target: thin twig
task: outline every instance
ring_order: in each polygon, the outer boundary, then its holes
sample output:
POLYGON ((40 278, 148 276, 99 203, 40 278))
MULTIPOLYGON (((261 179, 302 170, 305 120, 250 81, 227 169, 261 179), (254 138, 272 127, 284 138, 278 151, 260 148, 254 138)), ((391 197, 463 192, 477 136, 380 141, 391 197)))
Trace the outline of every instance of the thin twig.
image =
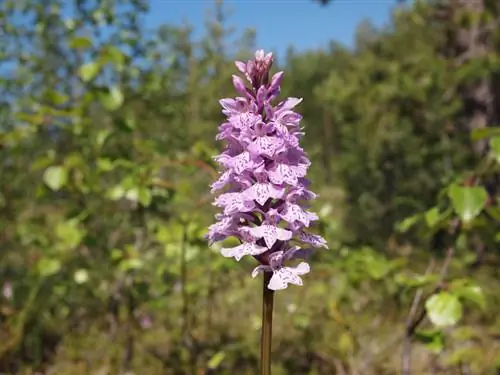
MULTIPOLYGON (((402 371, 403 375, 407 375, 410 373, 411 365, 411 336, 408 335, 408 330, 406 330, 404 338, 403 348, 402 363, 402 371)), ((423 295, 423 288, 419 288, 415 294, 410 309, 406 323, 406 327, 410 326, 417 312, 417 310, 420 305, 423 295)), ((432 258, 426 270, 425 274, 426 276, 433 271, 435 264, 434 258, 432 258)))

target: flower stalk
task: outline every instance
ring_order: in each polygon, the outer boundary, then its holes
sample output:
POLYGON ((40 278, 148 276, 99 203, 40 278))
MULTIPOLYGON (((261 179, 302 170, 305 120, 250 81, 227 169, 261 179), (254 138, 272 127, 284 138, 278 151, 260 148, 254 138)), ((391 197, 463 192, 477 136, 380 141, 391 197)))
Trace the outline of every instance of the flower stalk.
POLYGON ((272 338, 273 314, 274 291, 267 287, 272 276, 272 272, 264 272, 263 277, 262 311, 261 341, 261 360, 260 364, 261 368, 261 375, 271 375, 271 360, 272 338))

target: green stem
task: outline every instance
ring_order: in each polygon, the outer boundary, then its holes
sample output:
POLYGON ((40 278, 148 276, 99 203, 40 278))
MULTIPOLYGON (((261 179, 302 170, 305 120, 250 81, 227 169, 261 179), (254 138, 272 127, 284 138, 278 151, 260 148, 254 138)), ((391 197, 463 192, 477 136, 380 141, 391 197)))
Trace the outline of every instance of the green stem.
POLYGON ((263 293, 262 316, 261 341, 261 375, 271 375, 271 354, 272 332, 272 325, 273 305, 274 291, 267 288, 267 286, 272 276, 272 272, 264 272, 263 293))

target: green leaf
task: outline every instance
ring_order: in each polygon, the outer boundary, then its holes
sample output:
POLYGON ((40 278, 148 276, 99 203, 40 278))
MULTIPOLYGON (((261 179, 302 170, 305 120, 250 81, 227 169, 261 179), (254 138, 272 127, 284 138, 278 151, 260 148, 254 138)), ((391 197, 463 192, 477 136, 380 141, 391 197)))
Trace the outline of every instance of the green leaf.
POLYGON ((69 43, 70 48, 77 49, 87 49, 91 47, 92 43, 89 38, 82 36, 76 36, 71 39, 69 43))
POLYGON ((498 221, 500 221, 500 210, 498 206, 490 206, 486 208, 486 212, 494 219, 498 221))
POLYGON ((491 153, 494 157, 496 161, 500 163, 500 137, 495 137, 490 140, 490 145, 491 149, 490 151, 491 153))
POLYGON ((119 118, 115 120, 115 123, 118 129, 122 131, 130 132, 134 130, 136 127, 136 121, 135 116, 132 112, 128 112, 123 118, 119 118))
POLYGON ((111 87, 110 89, 104 92, 101 92, 99 96, 101 103, 106 110, 110 111, 114 111, 118 109, 122 106, 124 99, 123 95, 120 89, 116 87, 111 87))
POLYGON ((207 364, 207 367, 210 369, 215 369, 219 366, 226 356, 225 352, 224 351, 220 351, 216 353, 210 358, 210 359, 207 364))
POLYGON ((122 259, 124 255, 123 250, 114 248, 116 249, 112 249, 110 254, 111 259, 114 260, 122 259))
POLYGON ((100 147, 104 146, 103 145, 111 134, 110 130, 104 129, 98 132, 96 139, 96 144, 100 147))
POLYGON ((87 282, 89 278, 88 271, 84 269, 80 269, 76 271, 74 275, 74 279, 77 284, 83 284, 87 282))
POLYGON ((61 243, 62 246, 69 248, 74 248, 79 245, 85 235, 85 231, 79 227, 79 224, 77 220, 70 220, 58 223, 55 229, 56 235, 61 243))
POLYGON ((31 168, 34 172, 39 170, 48 168, 54 161, 54 154, 49 153, 47 156, 42 156, 38 158, 31 164, 31 168))
POLYGON ((108 190, 107 195, 108 198, 112 200, 117 200, 122 199, 126 192, 125 189, 121 186, 120 185, 116 185, 108 190))
POLYGON ((56 105, 61 105, 65 103, 69 100, 68 96, 54 90, 48 89, 43 93, 44 99, 45 99, 52 104, 58 106, 56 105))
POLYGON ((483 140, 481 139, 488 138, 494 136, 499 136, 500 134, 500 129, 497 127, 487 127, 489 128, 484 128, 474 129, 471 133, 471 140, 474 141, 483 140))
POLYGON ((141 259, 137 258, 128 258, 130 259, 125 259, 120 262, 118 267, 124 271, 126 271, 136 269, 140 269, 143 265, 143 263, 141 259))
POLYGON ((389 272, 391 270, 389 262, 384 259, 374 258, 366 258, 366 268, 369 275, 376 280, 379 280, 385 277, 389 272))
POLYGON ((441 292, 432 296, 426 301, 425 306, 430 321, 435 325, 439 327, 443 327, 455 325, 461 318, 463 313, 462 305, 457 296, 448 292, 441 292))
POLYGON ((402 221, 398 223, 397 224, 395 230, 401 233, 402 233, 406 232, 418 222, 421 218, 421 214, 417 214, 406 218, 402 221))
POLYGON ((443 351, 444 347, 444 336, 442 332, 438 330, 417 330, 415 333, 415 339, 419 342, 423 344, 427 349, 436 354, 438 354, 443 351))
POLYGON ((310 319, 307 315, 299 314, 294 314, 293 317, 293 322, 296 327, 303 328, 308 327, 310 324, 310 319))
POLYGON ((114 169, 115 166, 114 165, 111 159, 107 158, 99 158, 97 161, 97 165, 99 170, 104 172, 108 172, 114 169))
POLYGON ((44 181, 48 187, 55 191, 57 191, 67 183, 68 177, 68 173, 66 169, 62 166, 51 166, 45 170, 43 177, 44 181))
POLYGON ((426 275, 412 275, 410 276, 403 273, 395 275, 395 282, 400 285, 402 285, 411 288, 420 288, 427 285, 434 284, 439 278, 439 276, 434 274, 426 275))
POLYGON ((79 75, 83 82, 88 82, 92 80, 96 77, 100 70, 100 65, 96 62, 88 62, 80 67, 79 71, 79 75))
POLYGON ((61 267, 61 265, 60 261, 56 259, 43 258, 42 257, 37 264, 37 269, 40 275, 44 277, 46 277, 51 276, 56 274, 60 271, 61 267))
POLYGON ((486 300, 483 292, 481 287, 475 284, 471 283, 467 280, 457 280, 450 285, 450 289, 453 293, 461 299, 469 301, 474 303, 480 307, 484 311, 486 308, 486 300))
POLYGON ((429 228, 432 228, 439 222, 440 218, 440 213, 438 208, 436 207, 435 207, 425 212, 424 216, 425 220, 429 228))
POLYGON ((139 200, 139 189, 137 188, 132 188, 128 190, 127 190, 125 194, 125 198, 131 201, 136 202, 139 200))
POLYGON ((118 48, 114 46, 108 46, 102 50, 101 55, 102 61, 108 63, 108 62, 113 64, 118 67, 121 67, 125 62, 125 54, 118 48))
POLYGON ((132 113, 128 113, 125 118, 124 121, 125 124, 128 129, 133 130, 136 128, 136 122, 135 115, 132 113))
POLYGON ((470 187, 463 187, 456 185, 452 185, 449 189, 448 194, 455 210, 460 217, 465 222, 470 222, 477 216, 478 216, 485 206, 488 196, 484 188, 478 186, 470 187))
POLYGON ((138 199, 142 206, 143 205, 145 207, 149 206, 151 202, 152 198, 152 195, 150 190, 146 188, 143 188, 138 190, 138 199))

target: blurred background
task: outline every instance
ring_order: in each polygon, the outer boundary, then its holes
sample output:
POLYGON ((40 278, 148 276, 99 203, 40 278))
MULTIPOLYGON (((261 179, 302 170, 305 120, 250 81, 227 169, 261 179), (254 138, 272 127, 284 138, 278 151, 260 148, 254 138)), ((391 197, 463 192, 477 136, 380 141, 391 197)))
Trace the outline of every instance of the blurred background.
POLYGON ((225 259, 203 239, 214 213, 208 188, 218 172, 212 158, 222 147, 214 139, 222 117, 218 99, 235 95, 230 83, 234 59, 248 59, 257 47, 276 52, 275 70, 286 70, 282 94, 305 98, 299 108, 305 129, 304 147, 313 161, 310 176, 319 197, 313 208, 322 218, 314 230, 327 238, 331 250, 317 252, 303 286, 276 293, 272 374, 310 375, 337 374, 367 375, 414 374, 500 374, 500 295, 497 206, 500 108, 500 3, 495 0, 473 0, 401 2, 389 0, 178 1, 160 0, 1 0, 0 13, 0 374, 111 374, 258 374, 261 281, 249 277, 255 261, 225 259))

